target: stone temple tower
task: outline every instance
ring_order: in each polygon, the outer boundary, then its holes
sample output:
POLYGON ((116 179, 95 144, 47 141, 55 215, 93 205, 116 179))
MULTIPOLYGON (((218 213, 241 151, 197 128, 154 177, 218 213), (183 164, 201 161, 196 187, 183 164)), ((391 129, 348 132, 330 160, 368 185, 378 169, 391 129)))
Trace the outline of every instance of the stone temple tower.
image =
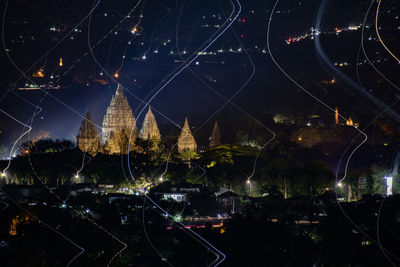
POLYGON ((136 132, 135 119, 132 113, 132 110, 129 104, 127 99, 124 95, 120 84, 119 83, 115 94, 112 98, 110 104, 107 109, 103 120, 102 129, 102 141, 106 152, 112 154, 121 153, 125 154, 129 151, 127 151, 130 134, 133 126, 135 126, 135 129, 131 139, 130 151, 134 149, 134 144, 136 136, 136 132))
POLYGON ((140 138, 144 140, 150 140, 157 141, 161 140, 161 135, 154 115, 151 109, 151 107, 149 107, 149 109, 144 119, 141 130, 140 129, 139 138, 140 138))
POLYGON ((86 152, 92 155, 98 154, 100 147, 98 134, 93 123, 93 122, 90 114, 88 110, 81 124, 77 138, 77 145, 80 150, 84 152, 86 152))
POLYGON ((211 137, 209 139, 209 148, 212 148, 221 145, 221 137, 219 127, 217 122, 215 122, 212 132, 211 137))
POLYGON ((195 151, 196 153, 197 149, 197 144, 193 136, 188 123, 188 119, 186 117, 185 120, 183 128, 179 137, 178 138, 178 153, 180 153, 187 150, 195 151))

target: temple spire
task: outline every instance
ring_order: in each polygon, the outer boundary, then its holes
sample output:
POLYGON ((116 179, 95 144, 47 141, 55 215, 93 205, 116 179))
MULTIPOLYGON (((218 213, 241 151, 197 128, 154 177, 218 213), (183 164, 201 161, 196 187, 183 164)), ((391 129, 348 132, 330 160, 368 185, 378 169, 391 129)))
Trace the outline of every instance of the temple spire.
POLYGON ((217 122, 215 122, 210 139, 209 147, 212 148, 221 145, 221 137, 219 127, 217 122))
POLYGON ((80 150, 84 152, 88 152, 89 154, 94 155, 98 153, 99 151, 99 140, 98 135, 91 117, 91 115, 88 110, 81 124, 77 138, 77 145, 80 150))
POLYGON ((118 83, 117 89, 115 95, 116 97, 120 95, 121 95, 123 96, 123 92, 122 85, 118 83))
POLYGON ((146 140, 159 140, 161 139, 161 135, 154 115, 152 111, 150 105, 147 113, 144 119, 139 135, 140 138, 146 140))
POLYGON ((187 117, 185 119, 184 125, 181 132, 180 136, 178 138, 178 153, 180 153, 186 150, 196 151, 197 149, 197 144, 194 138, 190 129, 187 117))
POLYGON ((103 120, 102 129, 102 140, 106 151, 111 154, 120 153, 127 154, 128 143, 132 144, 129 146, 130 150, 134 150, 134 142, 136 138, 136 130, 135 119, 132 113, 132 110, 129 104, 127 99, 123 93, 122 86, 118 84, 115 95, 111 98, 110 104, 107 108, 106 113, 103 120), (131 138, 130 134, 133 126, 135 128, 134 133, 131 138))

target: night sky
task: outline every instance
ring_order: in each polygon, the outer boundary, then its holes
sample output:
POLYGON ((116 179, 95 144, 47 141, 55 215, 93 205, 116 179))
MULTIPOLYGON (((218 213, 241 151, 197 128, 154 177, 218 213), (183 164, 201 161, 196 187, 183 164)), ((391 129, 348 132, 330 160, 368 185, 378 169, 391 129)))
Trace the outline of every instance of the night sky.
MULTIPOLYGON (((0 8, 2 19, 2 42, 0 56, 0 144, 9 148, 26 129, 14 119, 32 126, 32 131, 22 139, 57 138, 75 139, 83 116, 88 108, 97 126, 101 124, 107 106, 117 86, 121 82, 136 118, 145 103, 154 96, 150 103, 163 134, 180 131, 171 121, 181 125, 186 115, 199 135, 208 135, 215 120, 219 121, 223 132, 227 133, 247 126, 239 123, 249 117, 228 103, 221 95, 232 100, 253 117, 270 126, 274 115, 278 113, 292 114, 300 118, 318 114, 328 123, 333 122, 333 113, 293 84, 274 64, 267 49, 267 24, 275 1, 241 1, 241 13, 237 14, 240 5, 235 1, 169 1, 165 0, 123 1, 81 1, 49 0, 33 1, 14 0, 2 2, 0 8), (43 89, 27 90, 21 88, 39 86, 43 89), (212 42, 202 55, 197 54, 212 42), (237 16, 230 27, 229 19, 237 16), (182 69, 191 60, 190 68, 182 69), (190 69, 194 71, 202 81, 195 76, 190 69), (176 72, 180 73, 169 82, 176 72)), ((313 1, 281 0, 278 4, 273 15, 270 32, 271 53, 288 75, 330 107, 338 107, 345 118, 351 116, 362 125, 366 125, 384 110, 382 117, 394 124, 398 123, 400 111, 397 103, 400 65, 383 47, 376 37, 375 26, 376 2, 365 16, 372 1, 313 1), (362 31, 364 31, 364 45, 367 56, 393 85, 386 81, 371 66, 360 48, 362 31), (317 38, 330 63, 324 60, 316 46, 317 38), (315 27, 320 17, 320 28, 315 27)), ((400 7, 396 1, 383 1, 379 13, 380 35, 394 55, 399 55, 400 7)), ((140 127, 144 115, 138 119, 140 127)))

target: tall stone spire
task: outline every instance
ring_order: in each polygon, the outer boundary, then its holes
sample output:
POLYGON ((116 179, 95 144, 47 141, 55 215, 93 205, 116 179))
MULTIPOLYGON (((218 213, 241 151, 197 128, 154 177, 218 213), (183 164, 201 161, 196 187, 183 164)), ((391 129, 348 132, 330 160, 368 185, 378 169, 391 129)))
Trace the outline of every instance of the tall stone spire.
MULTIPOLYGON (((123 93, 122 87, 119 83, 115 94, 112 98, 110 104, 107 109, 103 120, 102 129, 102 141, 105 146, 105 150, 109 153, 113 154, 118 153, 127 153, 128 143, 132 127, 135 125, 135 119, 132 113, 132 110, 129 104, 127 99, 123 93)), ((134 142, 136 137, 136 125, 135 127, 135 132, 133 136, 132 135, 130 150, 133 150, 134 146, 134 142)))
POLYGON ((151 107, 149 107, 148 111, 144 119, 141 130, 140 129, 139 137, 144 140, 152 140, 156 141, 157 140, 161 140, 161 135, 159 131, 155 117, 151 109, 151 107))
POLYGON ((219 127, 217 122, 215 122, 210 139, 209 148, 212 148, 221 145, 221 137, 219 127))
POLYGON ((92 155, 94 155, 98 153, 99 149, 99 141, 98 134, 93 123, 93 122, 90 114, 88 110, 81 124, 77 138, 77 145, 80 150, 84 152, 86 152, 92 155))
POLYGON ((180 153, 186 150, 196 151, 197 149, 197 144, 193 136, 189 126, 187 117, 186 116, 183 128, 179 137, 178 138, 178 153, 180 153))

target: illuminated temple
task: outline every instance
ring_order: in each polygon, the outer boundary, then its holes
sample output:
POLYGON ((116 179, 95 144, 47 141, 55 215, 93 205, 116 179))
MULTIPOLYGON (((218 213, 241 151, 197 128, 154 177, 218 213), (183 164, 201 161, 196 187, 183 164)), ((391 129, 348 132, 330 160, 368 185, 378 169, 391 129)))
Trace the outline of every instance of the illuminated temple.
POLYGON ((161 140, 161 135, 154 115, 151 109, 151 107, 149 107, 149 109, 144 119, 141 130, 140 129, 139 138, 140 138, 144 140, 155 140, 153 141, 161 140))
POLYGON ((78 135, 77 140, 77 145, 80 150, 88 153, 92 155, 98 154, 100 146, 99 141, 98 134, 96 130, 90 114, 88 110, 81 124, 78 135))
MULTIPOLYGON (((89 111, 86 115, 81 124, 77 138, 77 145, 80 150, 94 155, 99 152, 107 154, 126 154, 130 151, 137 149, 135 142, 137 137, 143 140, 153 141, 154 144, 161 140, 161 135, 154 115, 150 107, 143 121, 139 134, 137 134, 136 121, 127 99, 123 93, 122 87, 119 83, 116 92, 112 98, 103 119, 102 125, 101 144, 89 111), (130 138, 133 126, 135 127, 132 133, 132 138, 130 138)), ((197 151, 197 144, 191 132, 187 119, 186 117, 182 132, 178 139, 178 153, 188 150, 197 151)), ((220 141, 218 125, 216 125, 217 129, 213 130, 214 145, 217 145, 220 141)))
POLYGON ((215 122, 212 132, 211 137, 209 139, 209 148, 214 148, 212 147, 220 146, 221 144, 221 137, 219 127, 217 122, 215 122))
POLYGON ((183 127, 180 135, 178 138, 178 153, 189 150, 192 151, 197 151, 197 144, 193 136, 188 123, 188 119, 186 117, 185 119, 184 125, 183 127))

